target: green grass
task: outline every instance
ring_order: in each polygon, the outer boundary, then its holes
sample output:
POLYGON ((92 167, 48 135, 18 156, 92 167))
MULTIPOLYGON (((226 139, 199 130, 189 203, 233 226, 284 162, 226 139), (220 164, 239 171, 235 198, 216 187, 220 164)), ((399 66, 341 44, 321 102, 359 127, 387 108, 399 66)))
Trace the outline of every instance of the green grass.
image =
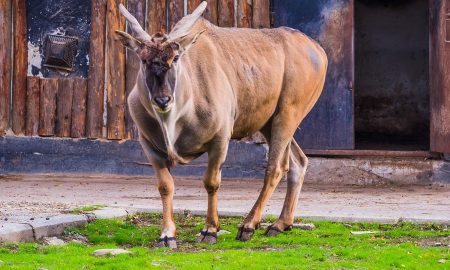
POLYGON ((62 247, 47 246, 37 243, 9 244, 0 244, 0 269, 169 269, 450 269, 450 248, 446 246, 434 247, 435 242, 448 242, 450 233, 446 227, 433 224, 421 224, 401 223, 394 225, 388 225, 361 223, 345 224, 319 221, 315 221, 316 229, 309 231, 295 229, 273 238, 266 237, 263 230, 258 230, 250 242, 241 242, 234 240, 238 225, 242 218, 221 218, 221 228, 232 233, 219 236, 219 244, 213 245, 199 244, 195 242, 196 236, 203 226, 203 218, 181 215, 177 215, 179 249, 174 251, 166 248, 160 249, 152 248, 159 236, 160 215, 150 214, 136 216, 127 220, 98 220, 84 227, 67 230, 65 237, 69 238, 76 233, 86 236, 91 244, 87 245, 72 243, 62 247), (97 248, 123 247, 134 253, 130 255, 126 254, 107 258, 98 258, 91 255, 97 248), (380 232, 373 235, 352 235, 350 231, 371 230, 380 232))
POLYGON ((79 214, 89 212, 100 209, 105 207, 105 205, 85 205, 87 206, 83 206, 76 208, 75 208, 69 211, 72 214, 79 214))

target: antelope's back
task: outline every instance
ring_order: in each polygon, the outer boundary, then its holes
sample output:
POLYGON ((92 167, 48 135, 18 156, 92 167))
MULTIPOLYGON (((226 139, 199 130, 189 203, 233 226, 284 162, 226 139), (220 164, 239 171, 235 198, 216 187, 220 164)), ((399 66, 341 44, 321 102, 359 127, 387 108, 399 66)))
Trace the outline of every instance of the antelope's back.
MULTIPOLYGON (((326 71, 326 55, 317 43, 300 32, 288 28, 260 29, 236 28, 223 28, 215 26, 201 18, 194 27, 193 33, 206 29, 204 33, 188 52, 189 64, 193 77, 193 82, 201 88, 205 95, 214 96, 218 107, 225 107, 222 101, 232 99, 235 118, 234 138, 244 137, 259 130, 274 113, 283 90, 283 83, 293 77, 302 85, 309 85, 311 81, 319 80, 326 71)), ((299 89, 300 92, 306 89, 299 89)))

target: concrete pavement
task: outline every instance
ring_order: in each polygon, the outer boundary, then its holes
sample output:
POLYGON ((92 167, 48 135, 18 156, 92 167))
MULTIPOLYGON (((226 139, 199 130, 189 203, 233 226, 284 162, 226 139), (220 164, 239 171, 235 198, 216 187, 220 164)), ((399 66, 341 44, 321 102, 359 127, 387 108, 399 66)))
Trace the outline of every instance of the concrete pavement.
MULTIPOLYGON (((129 211, 161 211, 161 205, 154 177, 134 177, 101 175, 91 176, 59 175, 34 175, 1 176, 0 181, 0 218, 3 223, 19 222, 20 223, 29 223, 31 218, 35 219, 55 216, 65 211, 84 205, 100 204, 105 206, 125 208, 129 211)), ((350 221, 375 221, 393 223, 400 219, 405 220, 428 222, 450 223, 450 187, 437 185, 417 186, 412 185, 402 186, 382 185, 378 186, 332 185, 321 185, 305 183, 296 212, 296 216, 319 219, 350 221)), ((219 194, 219 211, 224 214, 243 215, 249 211, 255 201, 262 186, 262 179, 224 179, 219 194)), ((207 196, 200 177, 176 177, 175 186, 174 207, 179 211, 189 210, 201 214, 206 210, 207 196)), ((266 209, 265 214, 279 215, 283 203, 286 186, 284 180, 276 190, 266 209)))

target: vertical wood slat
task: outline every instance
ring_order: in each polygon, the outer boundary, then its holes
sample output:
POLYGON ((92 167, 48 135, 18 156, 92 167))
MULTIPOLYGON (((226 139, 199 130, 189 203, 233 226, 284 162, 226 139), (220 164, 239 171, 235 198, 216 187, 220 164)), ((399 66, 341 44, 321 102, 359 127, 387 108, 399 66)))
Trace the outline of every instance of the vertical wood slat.
POLYGON ((73 91, 72 110, 71 115, 72 119, 71 124, 71 137, 76 138, 84 137, 85 135, 86 106, 87 88, 87 80, 82 78, 74 78, 73 87, 73 91))
POLYGON ((150 35, 154 35, 158 32, 167 33, 167 16, 166 7, 167 3, 166 0, 152 0, 147 2, 147 31, 150 35))
POLYGON ((89 55, 90 62, 89 65, 88 87, 87 92, 86 137, 91 138, 98 138, 102 137, 103 119, 104 108, 103 105, 104 101, 105 65, 105 32, 106 26, 106 0, 92 0, 91 31, 91 35, 89 55))
POLYGON ((56 106, 57 99, 58 83, 58 79, 54 78, 49 79, 41 79, 40 90, 40 102, 39 125, 39 130, 38 132, 40 136, 51 136, 55 135, 56 106))
POLYGON ((60 79, 58 83, 57 102, 57 113, 55 129, 56 129, 56 136, 61 137, 69 137, 71 130, 71 120, 73 93, 73 79, 60 79))
POLYGON ((235 25, 234 18, 235 18, 234 13, 234 0, 218 0, 218 25, 222 27, 232 27, 235 25))
POLYGON ((429 69, 430 79, 430 150, 443 153, 450 153, 450 62, 450 26, 449 22, 450 18, 450 5, 449 1, 431 0, 430 3, 430 59, 429 69))
POLYGON ((251 28, 252 26, 252 0, 237 0, 237 27, 247 28, 251 28))
POLYGON ((120 3, 126 5, 125 0, 107 0, 107 43, 107 81, 106 85, 107 95, 107 139, 121 139, 124 137, 125 125, 125 49, 121 43, 115 38, 115 30, 120 30, 125 31, 125 18, 120 13, 118 8, 120 3))
POLYGON ((13 8, 14 12, 13 16, 14 38, 13 85, 13 92, 12 126, 13 132, 17 135, 24 134, 25 130, 26 102, 26 91, 27 69, 27 42, 26 1, 22 0, 13 0, 13 8))
POLYGON ((212 23, 216 25, 218 24, 218 0, 206 0, 207 4, 207 7, 204 13, 203 14, 204 17, 212 23))
MULTIPOLYGON (((212 23, 216 25, 218 25, 218 0, 206 0, 207 4, 207 7, 204 13, 203 12, 203 17, 208 20, 212 23)), ((187 0, 187 11, 188 13, 192 13, 198 6, 203 0, 187 0)))
POLYGON ((203 0, 187 0, 187 10, 188 14, 191 14, 198 6, 202 1, 203 0))
POLYGON ((255 28, 269 28, 270 26, 270 0, 253 0, 252 15, 252 27, 255 28))
MULTIPOLYGON (((132 90, 135 84, 137 75, 139 71, 140 65, 140 58, 133 52, 127 49, 126 54, 126 98, 132 90)), ((139 0, 127 0, 127 8, 130 13, 135 17, 141 26, 145 27, 145 1, 139 0)), ((130 139, 137 138, 137 128, 134 123, 132 119, 126 101, 125 103, 126 108, 125 113, 125 138, 130 139)), ((128 33, 132 34, 130 29, 128 29, 128 33)))
POLYGON ((29 76, 27 79, 27 93, 26 116, 26 129, 25 134, 28 136, 34 136, 38 135, 39 124, 40 104, 40 77, 29 76))
POLYGON ((0 136, 3 136, 9 127, 10 113, 10 97, 11 63, 10 59, 11 51, 11 0, 4 0, 0 2, 0 136))
POLYGON ((170 31, 175 25, 183 16, 184 10, 184 0, 168 0, 169 16, 169 27, 168 31, 170 32, 170 31))

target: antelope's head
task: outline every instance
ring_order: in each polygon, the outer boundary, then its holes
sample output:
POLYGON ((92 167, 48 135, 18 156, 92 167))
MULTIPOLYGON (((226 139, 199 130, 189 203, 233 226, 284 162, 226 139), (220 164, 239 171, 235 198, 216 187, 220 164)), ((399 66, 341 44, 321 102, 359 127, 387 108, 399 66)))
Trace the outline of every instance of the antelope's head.
POLYGON ((127 33, 122 31, 116 30, 117 36, 124 46, 133 51, 137 54, 141 61, 140 68, 145 80, 145 84, 149 94, 149 98, 155 110, 161 113, 165 113, 169 111, 174 103, 177 80, 180 75, 179 60, 188 49, 193 45, 204 30, 194 33, 190 33, 196 21, 200 18, 206 7, 206 2, 204 1, 190 14, 182 18, 174 27, 172 31, 168 34, 157 33, 151 36, 141 27, 135 17, 130 14, 122 4, 119 7, 121 13, 127 19, 129 28, 132 29, 133 35, 127 33))

